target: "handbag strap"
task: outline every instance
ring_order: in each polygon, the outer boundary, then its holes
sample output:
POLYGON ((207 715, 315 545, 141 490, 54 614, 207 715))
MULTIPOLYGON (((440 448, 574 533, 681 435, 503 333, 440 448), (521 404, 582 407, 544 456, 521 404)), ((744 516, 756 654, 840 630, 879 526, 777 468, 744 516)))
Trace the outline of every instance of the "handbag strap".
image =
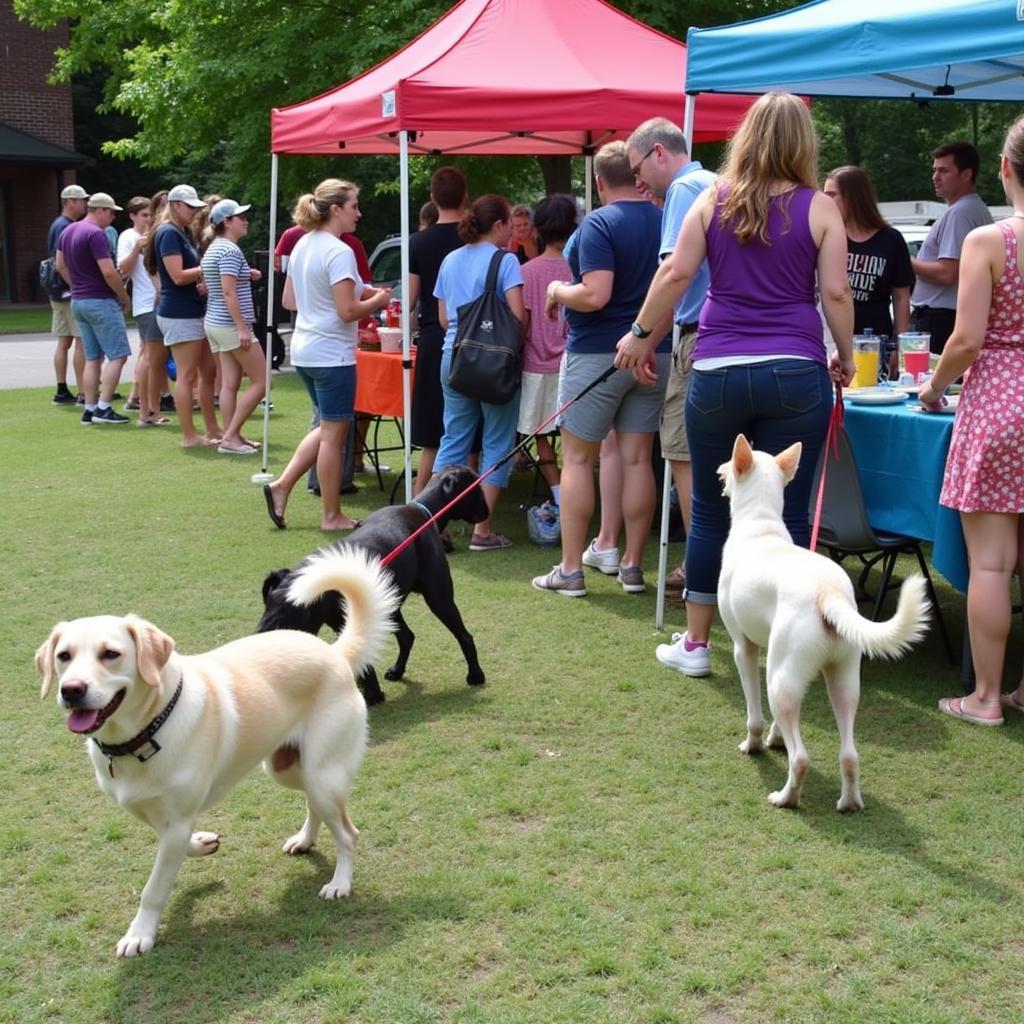
POLYGON ((485 284, 485 292, 497 292, 497 281, 500 265, 507 252, 499 248, 492 256, 489 266, 485 284))

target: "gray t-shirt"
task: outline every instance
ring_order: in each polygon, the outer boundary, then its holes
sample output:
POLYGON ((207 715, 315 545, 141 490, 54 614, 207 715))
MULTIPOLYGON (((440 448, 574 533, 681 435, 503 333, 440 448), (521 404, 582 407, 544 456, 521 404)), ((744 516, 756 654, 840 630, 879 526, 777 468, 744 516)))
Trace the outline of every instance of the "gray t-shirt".
MULTIPOLYGON (((964 240, 967 234, 976 227, 992 223, 992 218, 984 202, 977 194, 972 192, 956 201, 932 226, 917 255, 917 259, 924 261, 936 261, 944 259, 959 260, 964 240)), ((926 281, 919 277, 913 290, 911 299, 912 305, 955 310, 957 302, 957 284, 944 288, 926 281)))

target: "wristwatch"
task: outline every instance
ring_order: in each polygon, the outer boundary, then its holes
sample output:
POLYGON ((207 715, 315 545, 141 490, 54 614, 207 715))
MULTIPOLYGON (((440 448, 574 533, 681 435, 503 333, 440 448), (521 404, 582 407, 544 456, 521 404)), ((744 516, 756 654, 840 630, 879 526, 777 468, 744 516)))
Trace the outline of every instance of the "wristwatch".
POLYGON ((646 339, 651 335, 652 331, 650 330, 645 330, 638 322, 634 321, 631 325, 630 329, 632 334, 639 339, 646 339))

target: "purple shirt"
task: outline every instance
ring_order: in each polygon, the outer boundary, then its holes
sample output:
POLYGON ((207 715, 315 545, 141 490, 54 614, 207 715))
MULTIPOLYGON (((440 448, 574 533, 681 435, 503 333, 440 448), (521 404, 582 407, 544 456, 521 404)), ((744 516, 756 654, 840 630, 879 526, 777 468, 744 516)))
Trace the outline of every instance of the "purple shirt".
POLYGON ((815 276, 818 254, 809 226, 809 210, 815 189, 801 187, 772 199, 768 220, 768 246, 756 238, 742 245, 731 230, 719 222, 720 203, 706 234, 711 281, 701 318, 693 359, 751 356, 805 357, 822 364, 826 362, 821 318, 815 304, 815 276))
POLYGON ((104 279, 97 262, 102 259, 111 260, 110 246, 105 230, 87 219, 83 219, 68 226, 59 237, 58 248, 63 254, 71 282, 71 300, 94 299, 112 299, 117 300, 117 296, 104 279))

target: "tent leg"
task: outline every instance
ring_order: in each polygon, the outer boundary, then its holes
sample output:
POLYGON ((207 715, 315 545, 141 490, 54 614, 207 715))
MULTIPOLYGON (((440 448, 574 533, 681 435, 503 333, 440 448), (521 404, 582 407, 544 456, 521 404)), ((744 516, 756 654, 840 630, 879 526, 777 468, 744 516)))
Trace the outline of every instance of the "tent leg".
POLYGON ((268 251, 270 255, 266 288, 266 363, 265 392, 263 404, 263 428, 260 472, 252 474, 251 481, 255 484, 263 485, 274 479, 268 468, 269 452, 269 423, 270 415, 274 313, 275 276, 273 255, 276 244, 276 223, 278 180, 278 155, 272 152, 271 173, 271 190, 269 216, 269 236, 268 251))
POLYGON ((682 128, 688 152, 692 154, 696 95, 691 94, 687 94, 685 100, 683 126, 682 128))
MULTIPOLYGON (((664 464, 663 484, 659 538, 658 579, 656 606, 655 628, 660 631, 664 628, 666 581, 667 576, 669 520, 671 501, 672 474, 669 462, 666 458, 664 464)), ((681 340, 679 324, 674 324, 672 334, 673 353, 681 340)))
MULTIPOLYGON (((411 379, 412 373, 411 350, 411 320, 412 312, 407 301, 402 302, 403 396, 404 427, 403 432, 405 492, 406 503, 412 501, 411 430, 411 379)), ((401 236, 401 273, 403 299, 409 295, 409 247, 410 231, 409 214, 410 198, 408 132, 404 129, 399 133, 400 153, 400 189, 401 205, 400 214, 401 236)))

